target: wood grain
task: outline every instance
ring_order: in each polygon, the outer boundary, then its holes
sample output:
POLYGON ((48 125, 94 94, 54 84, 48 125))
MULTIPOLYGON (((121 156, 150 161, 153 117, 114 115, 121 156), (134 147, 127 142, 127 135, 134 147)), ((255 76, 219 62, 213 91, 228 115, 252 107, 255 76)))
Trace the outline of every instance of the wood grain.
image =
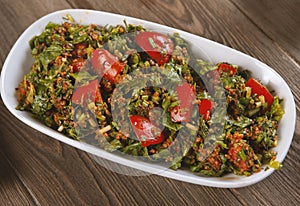
MULTIPOLYGON (((59 142, 30 128, 19 121, 11 115, 0 100, 0 205, 296 205, 300 204, 300 177, 299 173, 300 151, 300 118, 297 116, 297 124, 293 141, 288 154, 284 162, 284 167, 259 183, 248 187, 237 189, 222 189, 201 186, 169 179, 155 175, 141 176, 137 177, 115 173, 98 164, 90 155, 86 153, 59 142)), ((222 0, 201 1, 193 0, 182 1, 170 0, 165 1, 157 0, 150 1, 142 0, 95 1, 85 0, 55 0, 50 3, 45 0, 31 0, 27 1, 7 0, 0 0, 2 7, 0 14, 2 20, 0 44, 0 66, 2 66, 11 47, 18 37, 29 25, 40 17, 52 11, 69 8, 85 8, 105 11, 127 15, 163 24, 190 32, 224 44, 250 55, 264 62, 276 70, 288 83, 295 97, 298 113, 300 108, 300 98, 299 33, 299 15, 296 11, 300 10, 299 2, 292 0, 279 1, 274 4, 267 0, 260 1, 222 0)), ((125 166, 122 170, 130 172, 125 166)))
POLYGON ((26 204, 27 205, 34 204, 35 202, 33 198, 31 197, 30 193, 26 187, 15 172, 15 168, 12 168, 10 164, 7 160, 7 158, 3 151, 0 151, 0 163, 1 167, 0 174, 0 198, 1 202, 6 204, 7 205, 22 205, 26 204))
POLYGON ((254 24, 267 36, 286 52, 300 64, 300 14, 299 10, 300 6, 300 1, 296 0, 285 1, 275 0, 271 0, 261 1, 257 0, 249 1, 236 0, 232 0, 239 10, 248 17, 250 21, 254 24), (286 21, 287 18, 290 21, 286 21))

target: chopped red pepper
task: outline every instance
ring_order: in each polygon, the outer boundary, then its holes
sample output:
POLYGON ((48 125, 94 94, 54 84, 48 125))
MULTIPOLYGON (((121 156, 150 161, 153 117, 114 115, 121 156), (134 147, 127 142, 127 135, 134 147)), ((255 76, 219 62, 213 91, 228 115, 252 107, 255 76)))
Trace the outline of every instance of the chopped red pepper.
POLYGON ((173 52, 174 48, 174 44, 172 40, 167 36, 160 33, 154 32, 142 32, 137 35, 135 39, 137 44, 153 59, 160 65, 162 65, 168 62, 170 57, 173 52))
POLYGON ((135 133, 141 143, 142 146, 146 147, 151 145, 155 145, 160 143, 164 141, 165 138, 162 133, 160 128, 159 128, 152 124, 150 120, 147 118, 142 116, 136 115, 132 115, 131 117, 130 115, 130 120, 135 133))
POLYGON ((273 96, 266 87, 256 80, 252 78, 251 78, 247 81, 246 86, 251 88, 251 95, 257 94, 259 96, 264 96, 265 102, 269 103, 268 104, 268 108, 270 108, 274 100, 274 98, 273 96))
POLYGON ((98 80, 93 80, 89 82, 89 84, 78 87, 75 91, 72 96, 72 103, 79 104, 86 104, 89 102, 87 101, 94 102, 101 102, 103 101, 102 98, 100 91, 100 86, 98 80))
POLYGON ((91 59, 94 70, 97 74, 102 76, 105 79, 111 82, 112 83, 117 83, 118 76, 120 76, 121 72, 124 70, 125 64, 121 62, 120 61, 117 56, 114 55, 108 52, 107 50, 103 49, 96 49, 92 54, 91 59))

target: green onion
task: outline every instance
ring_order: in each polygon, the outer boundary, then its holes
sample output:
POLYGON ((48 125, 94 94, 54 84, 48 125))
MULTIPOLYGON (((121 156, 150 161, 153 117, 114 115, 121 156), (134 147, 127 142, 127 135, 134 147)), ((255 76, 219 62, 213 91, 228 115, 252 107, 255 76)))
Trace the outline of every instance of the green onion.
POLYGON ((244 149, 241 149, 238 154, 239 154, 239 155, 243 161, 246 161, 247 157, 245 153, 244 149))

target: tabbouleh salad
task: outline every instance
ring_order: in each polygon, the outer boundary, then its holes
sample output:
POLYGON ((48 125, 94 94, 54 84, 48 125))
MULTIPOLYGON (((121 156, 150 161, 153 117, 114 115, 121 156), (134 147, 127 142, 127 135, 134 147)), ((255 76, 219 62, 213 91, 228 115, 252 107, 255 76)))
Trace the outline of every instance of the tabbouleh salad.
POLYGON ((18 104, 17 109, 27 111, 48 126, 76 140, 85 141, 111 152, 118 151, 135 156, 147 157, 151 160, 170 162, 171 169, 188 168, 193 172, 211 176, 222 176, 229 173, 248 176, 262 170, 264 166, 278 169, 282 166, 276 159, 276 153, 271 149, 277 146, 278 138, 277 131, 279 122, 283 115, 282 102, 275 93, 270 91, 256 79, 252 78, 250 72, 238 66, 223 62, 214 65, 195 57, 186 41, 177 34, 165 34, 147 30, 139 25, 124 24, 115 26, 85 25, 68 20, 61 24, 49 23, 41 34, 32 38, 29 43, 34 61, 29 72, 20 83, 16 89, 18 104), (140 81, 125 87, 131 72, 141 72, 150 66, 165 72, 167 78, 156 79, 164 85, 164 80, 176 84, 172 92, 163 87, 149 86, 130 94, 130 102, 126 105, 121 96, 112 102, 112 96, 118 86, 122 84, 124 92, 132 87, 138 88, 144 83, 140 81), (217 94, 212 94, 208 86, 222 83, 227 112, 220 121, 212 116, 220 103, 216 99, 217 94), (195 136, 188 149, 183 145, 172 149, 172 153, 161 152, 177 141, 179 130, 182 137, 195 136), (112 118, 112 103, 118 105, 120 118, 127 121, 120 122, 112 118), (214 137, 208 136, 217 126, 222 128, 221 135, 214 137), (120 131, 120 126, 132 132, 127 134, 120 131), (172 154, 180 151, 182 155, 176 157, 172 154), (209 79, 209 85, 204 83, 203 78, 209 79), (178 76, 185 81, 178 82, 178 76), (209 142, 206 138, 214 138, 209 142), (209 147, 213 142, 215 147, 209 147))

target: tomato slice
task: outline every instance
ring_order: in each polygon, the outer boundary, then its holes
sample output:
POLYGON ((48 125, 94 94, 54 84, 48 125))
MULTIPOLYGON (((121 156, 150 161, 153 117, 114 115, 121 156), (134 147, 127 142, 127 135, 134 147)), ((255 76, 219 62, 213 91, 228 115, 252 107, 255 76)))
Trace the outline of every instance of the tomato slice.
POLYGON ((264 96, 265 100, 268 104, 268 108, 270 108, 274 100, 274 98, 267 88, 259 82, 256 80, 252 78, 251 78, 246 82, 246 86, 251 88, 251 95, 257 94, 259 96, 264 96))
POLYGON ((176 91, 179 102, 179 105, 171 109, 170 113, 172 121, 175 122, 189 122, 192 114, 193 105, 192 103, 195 99, 195 92, 192 86, 186 82, 184 82, 176 87, 176 91))
POLYGON ((218 69, 216 69, 220 72, 218 73, 224 72, 229 73, 229 76, 231 76, 235 75, 237 71, 236 68, 234 68, 231 64, 225 63, 222 63, 218 64, 218 69))
POLYGON ((202 99, 200 104, 199 105, 199 110, 201 115, 203 115, 203 119, 207 121, 208 120, 210 119, 210 116, 212 112, 213 102, 208 99, 202 99))
POLYGON ((87 101, 96 102, 101 102, 103 101, 102 98, 100 91, 100 86, 98 80, 93 80, 89 82, 89 84, 78 87, 75 91, 72 96, 72 103, 79 104, 86 104, 89 102, 87 101))
MULTIPOLYGON (((194 89, 191 85, 186 82, 182 84, 177 86, 176 88, 176 92, 178 97, 179 103, 179 105, 172 108, 170 112, 171 118, 173 122, 189 122, 191 117, 193 108, 193 104, 192 104, 196 97, 196 93, 194 89)), ((212 112, 213 102, 208 99, 202 99, 201 102, 198 107, 200 113, 206 121, 210 119, 210 116, 212 112)))
POLYGON ((160 143, 164 141, 165 138, 162 133, 160 128, 159 128, 152 124, 150 120, 147 118, 142 116, 136 115, 132 115, 131 117, 130 115, 130 120, 135 133, 141 143, 142 146, 146 147, 151 145, 155 145, 160 143))
POLYGON ((124 70, 125 64, 121 62, 120 61, 117 56, 114 55, 104 49, 98 49, 94 50, 91 56, 91 59, 94 70, 97 74, 102 76, 105 79, 111 82, 112 83, 117 83, 118 78, 116 77, 120 76, 121 72, 124 70))
POLYGON ((135 38, 136 43, 153 59, 160 65, 162 65, 168 62, 170 57, 173 52, 174 48, 174 44, 172 40, 167 36, 163 34, 156 32, 140 32, 135 38))

